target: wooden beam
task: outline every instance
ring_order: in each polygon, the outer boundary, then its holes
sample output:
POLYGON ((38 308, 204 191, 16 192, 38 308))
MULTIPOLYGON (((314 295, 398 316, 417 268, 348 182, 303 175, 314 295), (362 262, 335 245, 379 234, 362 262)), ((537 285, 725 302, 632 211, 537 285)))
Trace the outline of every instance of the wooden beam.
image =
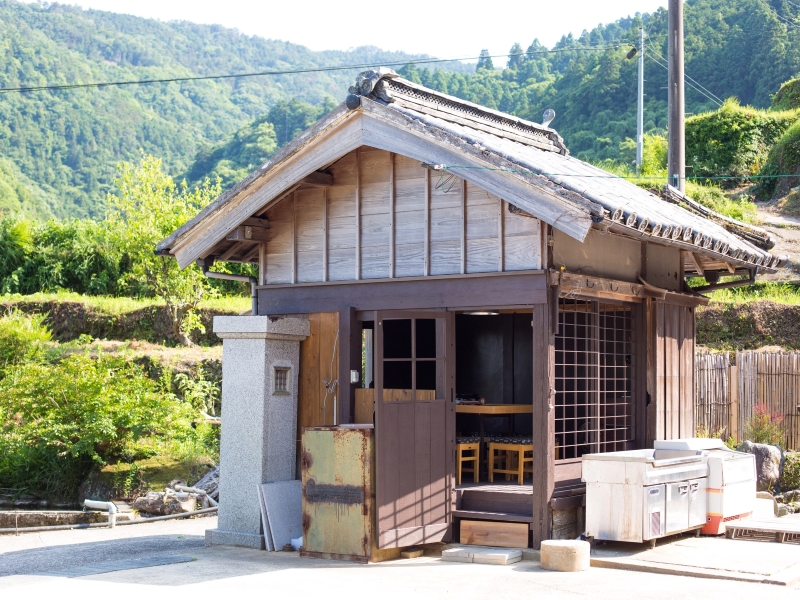
POLYGON ((505 201, 499 198, 498 209, 498 271, 500 272, 504 271, 504 209, 505 201))
POLYGON ((216 259, 219 262, 225 262, 233 256, 237 254, 241 249, 249 244, 244 243, 240 242, 236 242, 224 253, 216 259))
POLYGON ((329 241, 328 236, 328 207, 327 188, 323 188, 323 199, 322 197, 323 206, 322 225, 323 231, 322 254, 322 261, 323 265, 322 280, 325 283, 328 279, 328 265, 329 261, 328 252, 329 241))
POLYGON ((430 169, 424 169, 425 173, 424 210, 424 267, 423 272, 424 276, 430 275, 430 217, 431 195, 430 187, 431 181, 431 174, 430 169))
MULTIPOLYGON (((705 273, 698 259, 693 252, 683 251, 682 253, 689 261, 694 267, 696 272, 701 276, 704 276, 705 273)), ((684 266, 685 269, 685 263, 684 266)))
POLYGON ((463 178, 461 181, 461 234, 461 252, 460 261, 461 259, 460 272, 464 275, 466 272, 466 258, 467 248, 466 244, 467 224, 466 201, 467 203, 467 182, 463 178))
POLYGON ((558 272, 551 269, 549 272, 551 279, 554 275, 558 275, 562 294, 590 298, 614 300, 626 302, 641 302, 647 298, 657 298, 669 304, 688 306, 705 305, 709 303, 709 299, 705 297, 668 291, 645 283, 639 284, 568 272, 558 272))
POLYGON ((355 280, 361 280, 361 193, 360 170, 360 147, 355 150, 355 173, 356 177, 355 192, 355 213, 356 223, 355 242, 356 246, 355 250, 356 254, 355 259, 355 280))
MULTIPOLYGON (((555 370, 555 345, 551 317, 551 311, 548 303, 534 305, 532 314, 533 356, 533 409, 532 440, 534 460, 533 467, 533 521, 531 525, 533 548, 539 549, 541 542, 550 538, 551 529, 550 503, 555 487, 555 370)), ((550 295, 548 302, 558 302, 557 297, 550 295)))
POLYGON ((395 215, 396 193, 395 170, 395 154, 390 152, 389 155, 390 164, 389 171, 389 277, 392 278, 395 276, 395 248, 396 244, 395 235, 395 215))
POLYGON ((333 175, 324 172, 316 171, 303 178, 300 182, 303 185, 313 187, 329 187, 333 185, 334 181, 333 175))
POLYGON ((240 262, 244 263, 248 263, 259 254, 261 244, 254 244, 250 250, 245 254, 241 255, 240 262))
POLYGON ((325 312, 337 311, 344 307, 352 306, 359 311, 401 309, 473 309, 491 307, 527 307, 546 301, 546 276, 542 271, 530 272, 514 272, 428 277, 381 279, 345 282, 333 281, 322 283, 271 285, 259 287, 259 313, 272 315, 325 312))
POLYGON ((734 274, 736 273, 736 266, 730 263, 725 263, 725 265, 729 273, 733 275, 734 274))

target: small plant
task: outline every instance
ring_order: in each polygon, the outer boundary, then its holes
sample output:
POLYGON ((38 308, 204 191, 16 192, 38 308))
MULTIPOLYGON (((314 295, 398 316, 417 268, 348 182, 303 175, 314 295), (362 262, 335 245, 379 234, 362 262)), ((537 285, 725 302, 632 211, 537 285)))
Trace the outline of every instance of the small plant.
POLYGON ((784 419, 783 415, 777 412, 770 412, 769 407, 764 403, 759 403, 754 408, 753 415, 748 419, 745 425, 745 435, 747 439, 755 443, 769 444, 778 446, 781 445, 784 439, 784 434, 781 426, 784 419))
POLYGON ((800 452, 794 452, 792 453, 786 453, 784 457, 784 463, 783 470, 780 482, 781 488, 784 492, 791 490, 800 489, 800 452))

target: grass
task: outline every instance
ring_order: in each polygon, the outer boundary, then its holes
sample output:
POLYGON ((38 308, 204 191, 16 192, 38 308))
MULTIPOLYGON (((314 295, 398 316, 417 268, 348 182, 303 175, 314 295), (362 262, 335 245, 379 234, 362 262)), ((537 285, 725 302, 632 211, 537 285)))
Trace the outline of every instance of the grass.
MULTIPOLYGON (((83 304, 99 312, 111 315, 121 315, 152 306, 162 306, 164 302, 151 298, 140 298, 97 296, 84 295, 73 292, 58 292, 56 293, 38 293, 29 295, 13 294, 0 295, 0 302, 9 303, 29 302, 34 303, 57 302, 74 302, 83 304)), ((251 301, 250 297, 232 296, 221 296, 202 301, 199 306, 200 309, 207 309, 212 311, 243 312, 251 308, 251 301)))
POLYGON ((714 302, 729 304, 744 304, 759 301, 769 301, 786 305, 800 305, 800 290, 797 286, 778 282, 760 282, 753 285, 730 289, 717 290, 707 295, 714 302))

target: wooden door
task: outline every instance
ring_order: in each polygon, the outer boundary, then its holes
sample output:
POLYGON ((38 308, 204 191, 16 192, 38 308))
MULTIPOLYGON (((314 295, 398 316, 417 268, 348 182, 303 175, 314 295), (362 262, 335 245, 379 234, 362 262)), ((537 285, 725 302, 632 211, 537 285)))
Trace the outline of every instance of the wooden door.
POLYGON ((451 514, 454 497, 454 439, 455 435, 454 374, 455 353, 453 315, 445 312, 377 312, 375 326, 376 455, 378 548, 392 548, 449 540, 452 533, 451 514))

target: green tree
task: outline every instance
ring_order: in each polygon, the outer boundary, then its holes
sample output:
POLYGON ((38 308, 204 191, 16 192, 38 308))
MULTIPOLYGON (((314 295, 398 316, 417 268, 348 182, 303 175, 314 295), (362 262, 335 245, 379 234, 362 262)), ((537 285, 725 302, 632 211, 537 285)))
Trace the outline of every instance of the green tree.
POLYGON ((526 57, 520 44, 518 43, 514 43, 509 51, 509 55, 507 64, 507 68, 512 69, 518 69, 524 64, 526 57))
POLYGON ((181 270, 173 258, 157 256, 153 253, 157 243, 196 215, 198 211, 220 193, 219 183, 212 184, 207 180, 192 191, 185 185, 179 187, 163 172, 161 160, 145 154, 138 165, 123 163, 119 166, 118 193, 108 197, 109 211, 106 221, 107 228, 116 235, 117 247, 130 258, 131 270, 123 276, 119 284, 133 295, 157 297, 164 301, 171 315, 174 334, 183 345, 191 345, 190 333, 192 328, 200 329, 198 320, 193 317, 193 311, 209 289, 207 280, 195 266, 181 270))
POLYGON ((476 68, 476 70, 484 69, 489 71, 494 70, 492 59, 489 53, 488 49, 482 49, 480 53, 476 68))

